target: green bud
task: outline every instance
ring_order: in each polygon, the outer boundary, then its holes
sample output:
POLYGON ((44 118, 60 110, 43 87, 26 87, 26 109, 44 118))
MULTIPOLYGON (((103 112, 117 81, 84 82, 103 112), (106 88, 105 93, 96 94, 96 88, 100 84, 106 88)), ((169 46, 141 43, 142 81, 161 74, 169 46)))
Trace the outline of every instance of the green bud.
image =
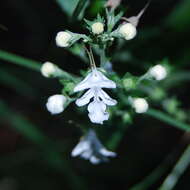
POLYGON ((171 98, 173 99, 168 99, 163 102, 163 105, 167 112, 171 114, 174 114, 178 111, 179 103, 175 98, 171 98))
POLYGON ((185 121, 187 118, 186 112, 182 110, 178 110, 176 113, 176 118, 181 121, 185 121))
POLYGON ((154 100, 162 100, 165 96, 166 95, 164 91, 162 90, 164 89, 158 88, 153 89, 155 90, 151 90, 150 95, 150 97, 154 100))
POLYGON ((127 112, 126 112, 122 115, 122 119, 124 123, 132 123, 132 119, 131 115, 127 112))
POLYGON ((123 85, 125 89, 125 90, 129 91, 127 90, 132 90, 136 88, 136 80, 135 80, 132 78, 127 78, 123 79, 122 83, 123 81, 123 85))
POLYGON ((72 82, 67 82, 64 87, 64 90, 65 92, 70 94, 71 93, 72 93, 75 86, 76 85, 72 82))

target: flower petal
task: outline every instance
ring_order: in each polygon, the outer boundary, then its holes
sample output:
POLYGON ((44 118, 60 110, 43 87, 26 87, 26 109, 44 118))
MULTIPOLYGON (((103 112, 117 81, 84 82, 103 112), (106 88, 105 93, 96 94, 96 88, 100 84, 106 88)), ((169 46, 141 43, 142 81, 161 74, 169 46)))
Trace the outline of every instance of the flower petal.
POLYGON ((92 123, 103 124, 103 121, 108 120, 109 116, 109 113, 105 112, 98 112, 94 113, 89 113, 88 115, 92 123))
POLYGON ((91 113, 95 113, 100 111, 101 112, 105 112, 106 108, 106 105, 104 104, 105 103, 99 100, 95 100, 89 104, 88 107, 88 111, 91 113))
POLYGON ((116 105, 117 103, 117 101, 113 99, 105 92, 101 89, 98 90, 98 95, 102 100, 105 104, 112 106, 116 105))
POLYGON ((90 143, 87 141, 83 140, 79 142, 73 150, 71 154, 72 156, 73 157, 77 156, 81 154, 85 151, 90 150, 90 143))
POLYGON ((115 157, 116 155, 116 153, 114 152, 109 151, 104 148, 100 149, 99 151, 103 156, 110 157, 115 157))
POLYGON ((94 96, 94 91, 95 90, 91 89, 89 90, 80 98, 76 100, 76 105, 80 107, 85 105, 89 103, 90 99, 94 96))
POLYGON ((106 110, 106 105, 101 101, 94 100, 94 101, 89 104, 88 107, 89 114, 88 115, 92 123, 103 124, 104 119, 105 120, 108 120, 109 116, 109 112, 108 114, 105 110, 106 110))
POLYGON ((102 161, 100 159, 95 156, 91 156, 90 161, 92 164, 98 164, 102 161))
POLYGON ((90 73, 86 76, 84 80, 83 80, 78 84, 75 86, 74 91, 75 92, 81 91, 87 89, 91 87, 90 83, 92 75, 92 72, 90 73))
POLYGON ((102 88, 116 88, 116 85, 114 81, 113 83, 113 81, 109 79, 99 71, 96 71, 100 81, 99 80, 99 84, 96 86, 98 86, 102 88))
POLYGON ((91 158, 92 154, 92 150, 90 149, 84 152, 80 155, 83 159, 87 160, 91 158))
POLYGON ((75 92, 81 91, 86 89, 95 87, 106 88, 116 88, 116 86, 115 82, 114 82, 110 80, 106 77, 99 71, 98 72, 95 68, 93 71, 86 76, 84 80, 79 83, 74 89, 74 93, 75 92))

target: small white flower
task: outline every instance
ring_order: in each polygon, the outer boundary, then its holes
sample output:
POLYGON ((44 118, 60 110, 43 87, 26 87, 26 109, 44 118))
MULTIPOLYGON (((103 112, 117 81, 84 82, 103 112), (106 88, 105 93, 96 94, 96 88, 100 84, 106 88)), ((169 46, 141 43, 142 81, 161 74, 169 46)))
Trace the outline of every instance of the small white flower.
POLYGON ((57 71, 57 66, 50 62, 46 62, 42 65, 41 70, 41 72, 44 77, 50 77, 54 75, 57 71))
POLYGON ((134 26, 130 23, 126 23, 122 25, 121 25, 119 29, 119 33, 127 40, 131 40, 132 39, 136 36, 137 32, 136 27, 134 26))
POLYGON ((93 164, 98 164, 101 162, 109 161, 107 157, 115 157, 116 155, 116 153, 109 151, 103 146, 97 137, 93 129, 89 130, 87 134, 82 138, 73 150, 71 154, 74 157, 79 156, 84 159, 87 160, 88 160, 93 164))
POLYGON ((92 31, 93 33, 98 35, 99 34, 103 33, 104 29, 104 24, 100 22, 97 22, 93 23, 91 27, 92 29, 92 31))
POLYGON ((58 114, 64 111, 64 106, 67 100, 65 96, 57 94, 58 95, 54 95, 49 97, 47 102, 46 105, 46 106, 48 110, 51 114, 58 114))
POLYGON ((74 89, 74 92, 76 92, 88 89, 81 98, 77 99, 76 102, 77 106, 83 106, 89 103, 88 107, 88 111, 89 113, 88 115, 92 123, 103 124, 103 120, 108 120, 109 116, 109 114, 106 110, 106 105, 113 106, 117 104, 117 101, 111 98, 107 93, 102 90, 102 88, 116 88, 116 84, 103 75, 103 74, 95 69, 93 69, 85 78, 85 79, 78 84, 74 89), (90 101, 93 97, 93 101, 89 104, 90 101))
POLYGON ((157 80, 161 80, 165 79, 167 75, 167 71, 166 68, 161 65, 157 65, 153 67, 149 70, 150 75, 156 79, 157 80))
POLYGON ((56 36, 56 40, 55 38, 57 46, 62 47, 68 47, 69 45, 69 41, 71 40, 72 36, 69 32, 68 32, 60 31, 62 32, 58 32, 56 36))
POLYGON ((132 101, 132 105, 135 110, 136 113, 145 113, 148 109, 149 106, 147 102, 144 98, 136 98, 132 101))

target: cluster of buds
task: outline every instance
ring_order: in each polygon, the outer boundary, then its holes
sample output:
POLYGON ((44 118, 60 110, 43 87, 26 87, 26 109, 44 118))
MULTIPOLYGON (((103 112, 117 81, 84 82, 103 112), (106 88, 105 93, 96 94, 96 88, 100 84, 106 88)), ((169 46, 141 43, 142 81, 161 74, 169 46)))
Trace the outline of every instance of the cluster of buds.
MULTIPOLYGON (((94 21, 90 21, 85 19, 86 25, 87 23, 87 28, 90 32, 92 34, 96 36, 98 36, 98 43, 104 43, 107 41, 112 41, 115 37, 119 38, 123 38, 126 40, 131 40, 135 37, 137 33, 137 29, 136 28, 138 24, 141 17, 146 9, 148 5, 148 3, 145 8, 141 10, 139 14, 137 16, 133 16, 129 18, 122 17, 123 13, 121 12, 117 15, 115 15, 113 11, 107 11, 107 14, 106 23, 104 18, 102 18, 99 14, 97 17, 94 21), (125 22, 123 23, 118 24, 120 20, 125 20, 125 22), (117 29, 115 26, 118 25, 117 29), (107 28, 107 30, 104 29, 107 28)), ((56 42, 57 46, 62 47, 69 47, 79 40, 81 39, 86 43, 88 42, 93 43, 97 43, 96 39, 94 37, 83 34, 74 33, 70 31, 66 30, 67 31, 61 31, 57 33, 56 38, 56 42)), ((106 7, 110 7, 114 9, 119 5, 121 1, 119 0, 111 0, 106 3, 106 7)))
MULTIPOLYGON (((49 78, 54 77, 58 77, 64 86, 61 94, 57 94, 49 97, 46 104, 47 110, 52 114, 59 114, 63 112, 68 104, 74 101, 78 107, 85 106, 87 105, 88 115, 91 122, 97 124, 102 124, 109 119, 110 114, 106 107, 110 106, 114 106, 118 103, 116 100, 111 98, 103 89, 114 89, 117 87, 116 82, 109 79, 109 73, 115 73, 109 69, 105 75, 103 68, 97 68, 94 59, 91 48, 89 50, 86 48, 90 61, 91 71, 87 73, 85 78, 74 77, 62 70, 56 65, 50 62, 47 62, 42 65, 41 70, 42 75, 49 78), (82 91, 85 91, 81 97, 75 94, 82 91), (75 97, 70 98, 67 94, 71 95, 75 97)), ((99 14, 94 21, 85 20, 88 29, 90 33, 89 35, 74 33, 70 31, 61 31, 56 34, 55 41, 57 46, 66 48, 71 46, 75 43, 80 40, 84 43, 90 45, 97 44, 101 48, 114 40, 114 38, 122 38, 126 40, 132 40, 137 34, 137 26, 140 18, 144 12, 148 5, 136 16, 128 18, 122 17, 123 13, 121 12, 117 15, 115 15, 113 10, 111 11, 106 10, 107 19, 103 19, 99 14), (124 18, 124 23, 120 22, 124 18)), ((77 146, 73 149, 72 154, 73 157, 78 156, 88 160, 93 164, 97 164, 103 161, 108 161, 107 157, 114 157, 116 154, 105 149, 97 137, 95 131, 89 130, 87 134, 82 138, 77 146)), ((136 97, 130 98, 128 102, 132 111, 141 114, 147 112, 149 105, 145 98, 136 97)), ((156 65, 148 70, 148 72, 141 79, 155 79, 159 81, 164 79, 168 73, 163 65, 156 65)), ((124 77, 121 81, 123 81, 117 86, 122 86, 127 91, 136 89, 141 78, 133 77, 129 74, 124 77)), ((120 4, 121 0, 109 0, 105 6, 115 9, 120 4)), ((131 119, 128 112, 122 117, 126 120, 131 119)), ((110 64, 112 63, 106 61, 110 64)))

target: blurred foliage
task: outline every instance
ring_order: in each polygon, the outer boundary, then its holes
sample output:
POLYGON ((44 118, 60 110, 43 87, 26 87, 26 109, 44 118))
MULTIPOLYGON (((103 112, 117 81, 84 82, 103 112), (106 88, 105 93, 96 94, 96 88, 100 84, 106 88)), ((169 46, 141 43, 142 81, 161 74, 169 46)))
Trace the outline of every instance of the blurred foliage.
MULTIPOLYGON (((80 70, 86 69, 86 65, 81 63, 88 62, 84 51, 80 45, 73 46, 69 51, 54 47, 54 36, 63 24, 65 28, 73 28, 76 32, 80 31, 84 23, 82 19, 84 15, 90 18, 95 17, 98 12, 102 13, 104 1, 64 0, 37 2, 31 0, 26 2, 22 1, 17 3, 10 0, 1 3, 1 20, 2 24, 0 28, 0 60, 0 84, 1 88, 0 103, 0 121, 1 125, 0 134, 2 141, 0 148, 1 156, 0 160, 1 176, 0 187, 5 177, 11 178, 17 181, 18 185, 13 187, 12 189, 96 189, 112 189, 149 190, 153 189, 166 190, 190 189, 189 178, 190 173, 189 166, 189 121, 189 85, 190 75, 189 70, 190 48, 189 43, 190 21, 190 4, 189 0, 178 1, 170 0, 162 1, 154 0, 140 22, 138 38, 125 44, 121 40, 108 54, 112 57, 113 69, 118 72, 120 76, 124 76, 122 82, 128 84, 124 94, 133 91, 135 76, 141 74, 150 67, 158 63, 166 65, 170 70, 168 79, 148 87, 140 86, 143 93, 148 96, 154 109, 150 109, 145 115, 132 117, 124 96, 121 101, 125 102, 121 106, 122 113, 117 110, 110 111, 110 115, 116 115, 112 121, 101 127, 95 129, 104 143, 111 149, 117 150, 119 156, 109 163, 95 167, 84 161, 71 159, 68 155, 81 134, 78 124, 82 121, 86 128, 90 125, 82 114, 77 118, 72 118, 76 113, 75 108, 66 109, 62 116, 51 117, 43 108, 48 96, 56 92, 60 87, 55 81, 45 80, 38 73, 42 61, 51 60, 68 72, 78 74, 80 70), (134 81, 129 81, 126 74, 129 70, 134 76, 134 81), (3 129, 7 131, 8 137, 5 145, 3 129), (11 137, 12 132, 14 136, 21 135, 15 143, 11 137), (7 150, 9 146, 13 146, 10 152, 7 150), (24 72, 22 66, 26 67, 24 72), (10 13, 9 17, 6 12, 10 13)), ((128 11, 125 15, 135 15, 147 2, 131 1, 123 2, 121 9, 128 11)), ((113 75, 113 80, 120 82, 118 76, 113 75)))

